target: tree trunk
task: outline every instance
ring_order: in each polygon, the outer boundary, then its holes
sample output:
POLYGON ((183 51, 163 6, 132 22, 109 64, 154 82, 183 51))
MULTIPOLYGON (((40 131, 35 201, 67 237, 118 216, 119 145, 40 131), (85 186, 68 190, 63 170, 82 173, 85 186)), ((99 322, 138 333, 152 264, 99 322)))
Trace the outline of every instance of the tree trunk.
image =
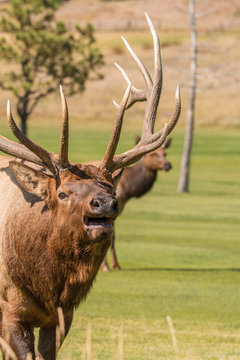
POLYGON ((21 117, 21 130, 23 133, 23 134, 27 135, 27 118, 25 117, 21 117))
POLYGON ((196 28, 195 5, 195 0, 190 0, 189 6, 190 18, 191 44, 191 55, 190 74, 191 74, 190 87, 189 106, 188 108, 187 115, 186 130, 184 142, 184 146, 181 163, 179 180, 177 192, 189 192, 189 187, 190 165, 192 145, 193 144, 194 124, 195 103, 196 95, 196 84, 197 62, 197 33, 196 28))
POLYGON ((25 97, 18 99, 17 106, 16 105, 17 111, 21 121, 20 124, 21 132, 22 130, 23 134, 27 135, 27 121, 30 114, 29 110, 28 112, 29 99, 28 94, 25 94, 25 97))

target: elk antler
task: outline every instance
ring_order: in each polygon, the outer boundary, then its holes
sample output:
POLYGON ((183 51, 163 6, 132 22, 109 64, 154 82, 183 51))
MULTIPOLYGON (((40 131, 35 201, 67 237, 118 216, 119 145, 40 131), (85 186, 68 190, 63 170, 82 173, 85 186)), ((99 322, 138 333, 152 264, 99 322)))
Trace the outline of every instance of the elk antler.
POLYGON ((176 92, 176 99, 175 110, 169 123, 166 123, 163 129, 154 134, 154 127, 162 86, 162 69, 159 39, 155 29, 147 13, 145 13, 153 38, 154 48, 154 72, 153 81, 145 66, 132 49, 126 40, 122 37, 124 43, 136 62, 140 70, 145 81, 146 88, 142 90, 138 89, 132 85, 130 79, 122 68, 117 64, 115 64, 128 84, 128 87, 120 104, 114 103, 118 111, 115 124, 106 152, 100 165, 100 167, 109 171, 113 172, 118 169, 132 164, 138 160, 147 153, 156 149, 163 144, 168 134, 172 131, 176 124, 180 115, 181 109, 180 89, 178 85, 176 92), (145 113, 142 131, 142 136, 140 142, 132 149, 119 155, 114 155, 119 140, 123 118, 125 111, 138 101, 146 101, 145 113))
POLYGON ((31 141, 27 136, 23 134, 16 124, 14 120, 11 112, 10 101, 8 101, 7 108, 7 116, 9 125, 13 133, 16 137, 22 144, 17 143, 6 138, 0 135, 0 150, 8 154, 27 161, 35 163, 44 167, 47 167, 54 176, 62 169, 69 168, 70 164, 68 161, 68 112, 66 100, 61 85, 60 89, 62 108, 62 126, 60 142, 60 147, 58 155, 55 154, 44 149, 40 146, 31 141))
POLYGON ((62 126, 61 130, 60 147, 58 155, 59 162, 61 167, 65 168, 69 167, 70 164, 68 160, 68 142, 69 130, 68 113, 68 109, 66 99, 63 92, 62 87, 60 84, 60 89, 62 108, 62 126))

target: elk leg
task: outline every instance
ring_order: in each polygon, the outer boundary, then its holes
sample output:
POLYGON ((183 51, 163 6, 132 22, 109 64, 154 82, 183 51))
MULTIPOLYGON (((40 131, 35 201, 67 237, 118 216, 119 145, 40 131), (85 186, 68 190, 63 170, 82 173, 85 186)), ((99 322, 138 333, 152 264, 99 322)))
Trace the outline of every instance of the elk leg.
MULTIPOLYGON (((3 312, 2 319, 1 334, 3 338, 10 347, 15 354, 18 360, 26 360, 28 354, 31 354, 33 360, 35 359, 34 340, 34 336, 32 328, 28 325, 20 322, 16 320, 12 320, 10 316, 6 316, 3 312)), ((2 349, 3 359, 12 359, 9 353, 3 348, 2 349)))
POLYGON ((111 261, 112 267, 116 270, 121 270, 121 268, 118 262, 116 253, 115 248, 115 228, 114 230, 112 239, 111 250, 111 261))
MULTIPOLYGON (((57 356, 56 351, 56 326, 49 328, 40 328, 39 335, 38 350, 38 354, 37 359, 51 360, 55 360, 57 356)), ((64 316, 65 332, 65 338, 68 333, 71 326, 73 316, 73 312, 69 314, 64 316)), ((61 346, 64 340, 63 338, 60 345, 61 346)))
MULTIPOLYGON (((103 272, 109 272, 110 270, 110 268, 107 261, 107 254, 104 258, 103 262, 102 263, 101 268, 103 272)), ((111 244, 113 243, 114 239, 114 230, 113 233, 111 244)))
POLYGON ((107 256, 105 256, 101 266, 102 271, 105 272, 109 272, 110 270, 107 260, 107 256))
POLYGON ((0 307, 0 335, 2 338, 2 311, 0 307))

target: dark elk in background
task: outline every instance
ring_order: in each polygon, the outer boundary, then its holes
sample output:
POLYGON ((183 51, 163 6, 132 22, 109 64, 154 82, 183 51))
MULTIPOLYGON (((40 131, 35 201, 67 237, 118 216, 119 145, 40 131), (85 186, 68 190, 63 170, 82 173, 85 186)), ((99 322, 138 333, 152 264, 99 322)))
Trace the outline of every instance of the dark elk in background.
MULTIPOLYGON (((62 109, 63 117, 59 152, 57 155, 47 151, 33 142, 21 132, 14 121, 8 104, 7 114, 10 127, 20 143, 14 142, 0 136, 0 149, 4 152, 24 161, 15 160, 11 161, 9 157, 0 157, 0 168, 1 209, 0 214, 0 332, 2 337, 10 346, 19 360, 25 360, 29 354, 35 359, 33 328, 40 327, 38 349, 38 359, 54 360, 57 354, 56 345, 56 330, 58 326, 58 312, 61 307, 64 319, 66 336, 71 325, 74 310, 86 296, 110 245, 113 233, 113 223, 118 213, 117 199, 114 195, 117 182, 121 169, 138 161, 147 153, 155 150, 161 146, 176 124, 179 117, 181 108, 179 90, 177 90, 175 111, 169 123, 165 124, 164 129, 154 133, 154 127, 162 83, 162 75, 159 40, 151 22, 147 15, 148 22, 154 39, 154 61, 155 67, 153 79, 141 61, 126 43, 138 65, 145 81, 146 87, 143 91, 132 86, 123 70, 121 70, 129 84, 118 109, 116 121, 106 152, 101 163, 71 164, 68 159, 68 114, 66 100, 61 90, 62 109), (147 101, 141 139, 135 147, 119 155, 114 155, 119 139, 125 110, 137 101, 147 101)), ((9 355, 2 346, 5 359, 9 355)))
MULTIPOLYGON (((165 150, 170 147, 171 142, 173 138, 168 138, 160 148, 154 151, 147 154, 138 162, 134 165, 130 167, 125 168, 118 184, 116 192, 116 197, 118 201, 119 209, 119 214, 124 210, 125 205, 130 199, 134 197, 138 198, 141 197, 151 190, 152 187, 157 178, 157 171, 163 171, 168 172, 172 167, 171 163, 167 159, 165 150)), ((111 247, 111 263, 112 267, 116 270, 122 270, 117 259, 115 244, 116 238, 116 234, 114 229, 114 232, 111 247)), ((106 256, 102 265, 102 270, 106 272, 110 270, 107 261, 106 256)), ((135 141, 136 145, 140 141, 140 137, 136 136, 135 141)))

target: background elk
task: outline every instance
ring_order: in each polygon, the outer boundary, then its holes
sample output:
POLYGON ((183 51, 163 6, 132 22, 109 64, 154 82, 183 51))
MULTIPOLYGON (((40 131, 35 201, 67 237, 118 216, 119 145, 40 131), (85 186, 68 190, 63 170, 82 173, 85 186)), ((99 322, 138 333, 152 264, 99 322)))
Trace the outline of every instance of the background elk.
POLYGON ((12 116, 9 102, 7 109, 7 116, 10 127, 20 144, 0 136, 0 148, 3 152, 25 161, 15 160, 11 161, 8 156, 0 159, 0 183, 1 191, 0 234, 1 245, 0 262, 0 332, 4 340, 8 342, 19 360, 26 359, 29 352, 35 360, 33 328, 40 327, 38 349, 38 358, 52 360, 56 358, 56 330, 58 323, 58 309, 62 308, 66 336, 71 325, 74 309, 86 297, 111 242, 113 231, 113 223, 118 213, 117 199, 114 195, 116 183, 123 168, 137 161, 147 153, 159 148, 177 123, 181 108, 179 90, 177 90, 175 110, 171 119, 162 129, 154 134, 154 126, 162 83, 162 75, 159 40, 150 20, 146 14, 154 42, 154 62, 155 66, 153 80, 145 67, 126 42, 127 46, 138 65, 145 81, 146 87, 143 91, 132 86, 124 71, 120 70, 129 84, 120 104, 115 104, 118 110, 115 125, 103 159, 99 162, 71 164, 68 159, 68 112, 65 98, 61 89, 62 112, 63 116, 59 151, 57 155, 47 151, 33 142, 20 131, 12 116), (114 155, 119 139, 125 110, 136 102, 146 100, 146 108, 141 139, 134 148, 118 155, 114 155))
MULTIPOLYGON (((121 177, 118 183, 116 193, 116 197, 118 201, 119 210, 119 214, 124 210, 125 205, 130 199, 134 197, 138 198, 146 194, 152 187, 157 178, 157 172, 161 170, 168 172, 172 167, 171 163, 167 159, 165 150, 170 147, 172 138, 168 138, 161 147, 147 154, 138 162, 134 165, 130 167, 125 168, 121 177)), ((116 237, 115 229, 111 245, 111 263, 112 267, 116 270, 121 270, 117 257, 115 245, 116 237)), ((107 262, 106 256, 102 265, 102 269, 105 273, 110 270, 107 262)), ((140 137, 136 135, 135 140, 136 145, 140 141, 140 137)))

